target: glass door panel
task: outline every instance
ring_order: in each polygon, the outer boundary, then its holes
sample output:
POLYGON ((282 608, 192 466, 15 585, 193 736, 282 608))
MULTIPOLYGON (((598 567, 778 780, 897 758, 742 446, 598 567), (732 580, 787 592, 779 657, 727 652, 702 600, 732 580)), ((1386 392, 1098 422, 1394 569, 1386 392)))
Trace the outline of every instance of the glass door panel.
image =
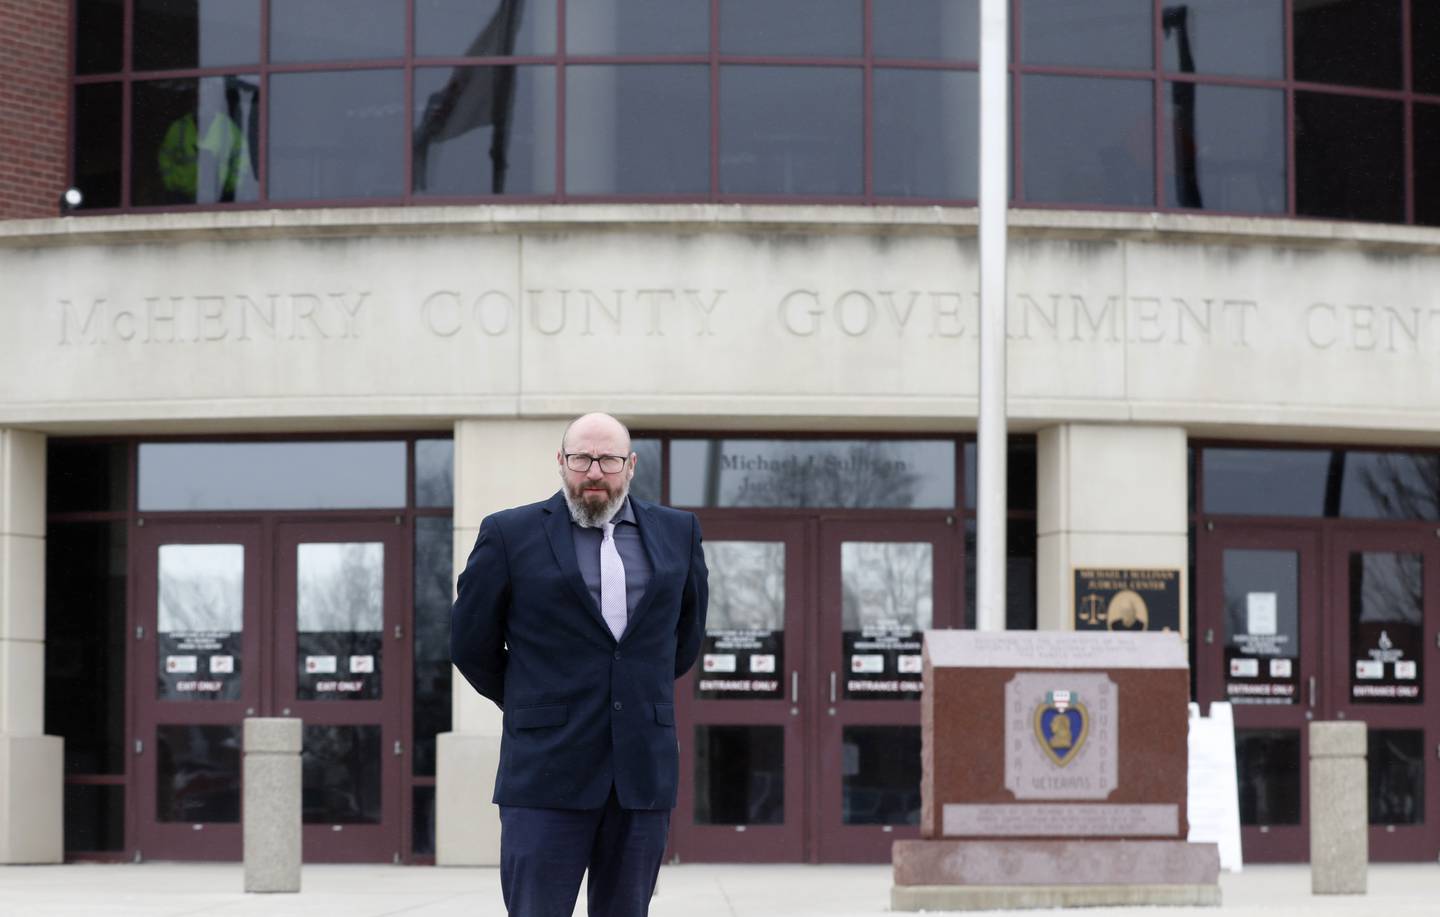
POLYGON ((920 698, 922 691, 921 651, 924 631, 936 627, 959 627, 962 620, 959 605, 960 536, 956 525, 943 520, 869 521, 822 521, 820 536, 819 680, 811 688, 817 715, 815 834, 820 862, 884 860, 894 839, 918 836, 920 809, 920 698))
POLYGON ((405 653, 386 651, 403 646, 402 589, 405 555, 401 528, 381 523, 279 524, 276 541, 278 576, 276 590, 277 703, 280 715, 303 719, 302 772, 303 855, 307 862, 388 861, 400 853, 400 789, 408 736, 401 735, 399 709, 386 692, 403 693, 410 681, 409 660, 405 653))
POLYGON ((156 523, 136 528, 137 602, 132 614, 131 671, 136 673, 134 736, 138 806, 137 845, 148 858, 239 859, 240 853, 242 722, 262 709, 267 689, 262 678, 260 600, 263 588, 260 527, 252 524, 156 523))
POLYGON ((800 693, 809 676, 804 625, 803 585, 807 564, 804 523, 767 521, 760 525, 733 517, 703 521, 710 593, 705 636, 697 665, 676 686, 681 775, 678 805, 672 819, 671 850, 680 860, 739 861, 798 861, 803 857, 804 791, 804 721, 800 693))

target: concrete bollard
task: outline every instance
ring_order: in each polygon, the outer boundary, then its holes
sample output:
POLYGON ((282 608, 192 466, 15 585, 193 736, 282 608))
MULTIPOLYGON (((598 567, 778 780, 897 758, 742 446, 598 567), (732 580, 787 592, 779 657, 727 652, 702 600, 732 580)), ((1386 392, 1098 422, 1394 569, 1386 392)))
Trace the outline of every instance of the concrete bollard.
POLYGON ((243 826, 244 892, 299 892, 301 887, 302 770, 300 753, 302 748, 302 721, 297 718, 246 718, 244 724, 243 798, 243 826))
POLYGON ((1365 894, 1367 890, 1368 834, 1367 730, 1363 722, 1313 722, 1309 725, 1310 811, 1310 854, 1312 874, 1312 894, 1365 894))

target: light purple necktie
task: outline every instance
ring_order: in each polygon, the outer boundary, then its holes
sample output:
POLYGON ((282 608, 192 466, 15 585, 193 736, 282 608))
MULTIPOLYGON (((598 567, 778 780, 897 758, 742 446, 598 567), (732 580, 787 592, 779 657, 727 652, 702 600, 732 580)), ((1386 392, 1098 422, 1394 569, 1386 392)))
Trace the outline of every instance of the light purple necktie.
POLYGON ((614 541, 615 524, 611 522, 604 523, 600 555, 601 610, 603 617, 618 642, 626 627, 628 615, 624 565, 614 541))

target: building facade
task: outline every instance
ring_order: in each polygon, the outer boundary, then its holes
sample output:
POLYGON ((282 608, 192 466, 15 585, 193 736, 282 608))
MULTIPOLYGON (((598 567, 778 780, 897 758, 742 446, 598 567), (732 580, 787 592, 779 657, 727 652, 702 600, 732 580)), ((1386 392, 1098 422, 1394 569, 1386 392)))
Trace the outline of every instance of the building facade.
MULTIPOLYGON (((976 3, 965 0, 256 0, 219 4, 182 0, 0 1, 0 556, 0 860, 239 858, 239 725, 249 715, 303 718, 307 860, 495 863, 499 821, 489 803, 501 715, 451 675, 446 646, 452 580, 487 513, 554 492, 553 455, 568 417, 601 408, 636 431, 637 493, 701 515, 714 594, 702 664, 677 687, 682 786, 670 845, 677 860, 878 861, 919 822, 919 632, 973 625, 978 312, 976 3)), ((1017 1, 1012 5, 1013 175, 1008 315, 1008 627, 1173 630, 1189 644, 1196 702, 1233 701, 1246 858, 1303 859, 1308 851, 1307 721, 1358 718, 1369 725, 1371 852, 1379 860, 1440 856, 1440 268, 1440 13, 1418 0, 1017 1)))

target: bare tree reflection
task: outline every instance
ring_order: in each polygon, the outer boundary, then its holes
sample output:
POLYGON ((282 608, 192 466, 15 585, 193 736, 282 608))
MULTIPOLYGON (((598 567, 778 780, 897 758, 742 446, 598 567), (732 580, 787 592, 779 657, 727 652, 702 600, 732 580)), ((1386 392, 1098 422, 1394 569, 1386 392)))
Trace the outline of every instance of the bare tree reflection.
POLYGON ((206 632, 240 632, 243 628, 243 596, 244 548, 240 545, 169 544, 160 546, 158 554, 159 574, 159 631, 163 633, 206 632))
POLYGON ((705 546, 710 591, 707 618, 707 631, 746 630, 779 631, 784 629, 785 605, 785 546, 783 542, 733 541, 708 541, 705 546))
POLYGON ((1350 453, 1361 490, 1356 497, 1346 501, 1345 515, 1398 519, 1440 520, 1440 453, 1350 453), (1366 502, 1358 506, 1361 498, 1366 502))
MULTIPOLYGON (((1353 554, 1351 560, 1352 603, 1358 592, 1359 623, 1401 623, 1418 627, 1423 623, 1423 567, 1421 554, 1367 552, 1353 554)), ((1352 604, 1351 615, 1355 614, 1356 606, 1352 604)))
MULTIPOLYGON (((842 455, 815 456, 809 443, 802 442, 780 444, 780 454, 767 463, 764 472, 746 475, 731 505, 763 507, 903 508, 915 505, 920 475, 910 470, 908 462, 896 457, 883 442, 863 442, 851 444, 842 455)), ((712 460, 708 472, 718 478, 723 462, 712 460)))
POLYGON ((868 627, 910 632, 928 629, 931 625, 933 612, 933 547, 930 543, 844 542, 841 547, 843 630, 858 631, 868 627))
POLYGON ((383 567, 384 547, 382 543, 299 544, 297 565, 298 595, 298 629, 302 632, 381 631, 383 619, 383 567))

